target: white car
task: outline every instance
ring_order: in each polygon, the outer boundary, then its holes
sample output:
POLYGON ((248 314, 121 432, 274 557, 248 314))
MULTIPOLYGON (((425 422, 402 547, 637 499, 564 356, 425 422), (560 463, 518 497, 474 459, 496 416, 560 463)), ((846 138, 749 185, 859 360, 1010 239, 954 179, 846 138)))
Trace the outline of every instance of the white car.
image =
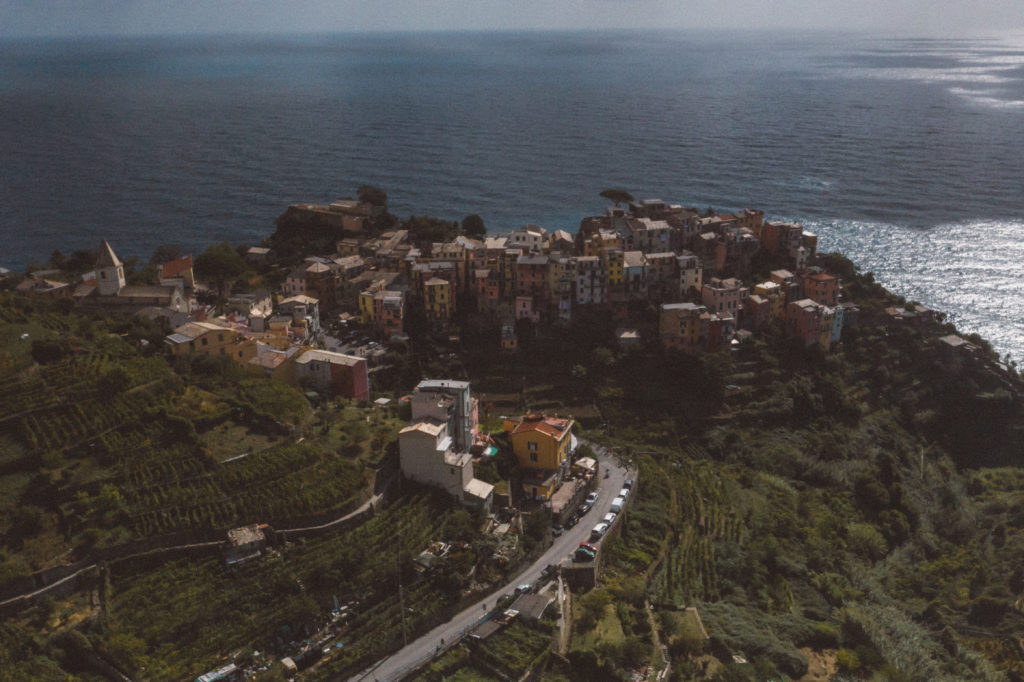
POLYGON ((607 531, 609 527, 609 523, 604 522, 599 523, 593 528, 590 536, 592 540, 600 539, 607 531))
POLYGON ((628 497, 630 490, 627 488, 622 488, 619 493, 618 496, 624 499, 628 497))
POLYGON ((591 506, 597 501, 598 497, 598 492, 592 492, 587 495, 585 502, 591 506))
POLYGON ((609 512, 603 517, 603 522, 611 525, 614 521, 617 516, 617 514, 613 512, 609 512))

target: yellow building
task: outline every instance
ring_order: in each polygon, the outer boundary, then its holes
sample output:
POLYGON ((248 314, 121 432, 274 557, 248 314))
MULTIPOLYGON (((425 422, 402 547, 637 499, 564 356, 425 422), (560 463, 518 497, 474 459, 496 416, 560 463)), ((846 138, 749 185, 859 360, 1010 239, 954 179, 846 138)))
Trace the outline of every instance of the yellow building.
POLYGON ((501 258, 500 278, 501 282, 501 295, 506 298, 513 297, 515 290, 515 284, 516 266, 519 256, 523 254, 521 249, 508 248, 502 253, 501 258))
POLYGON ((625 281, 624 272, 624 252, 616 248, 607 248, 602 250, 601 255, 601 259, 607 274, 607 282, 609 286, 623 285, 625 281))
POLYGON ((447 322, 452 318, 454 311, 454 299, 451 285, 448 281, 435 277, 427 280, 423 283, 424 301, 427 318, 429 322, 447 322))
POLYGON ((785 303, 786 303, 784 291, 781 285, 775 282, 770 281, 766 281, 754 286, 754 294, 759 295, 768 300, 771 306, 771 315, 772 319, 780 319, 784 317, 785 313, 785 303))
POLYGON ((559 486, 564 475, 568 471, 573 442, 571 431, 573 420, 569 419, 550 418, 543 415, 528 415, 518 422, 506 422, 506 430, 521 471, 523 492, 529 497, 548 500, 559 486))
POLYGON ((207 322, 190 322, 179 327, 164 339, 173 355, 187 355, 191 354, 210 355, 226 355, 239 362, 246 363, 256 355, 256 344, 232 329, 207 322))
POLYGON ((368 289, 359 293, 358 306, 358 311, 361 324, 372 324, 375 320, 374 290, 368 289))

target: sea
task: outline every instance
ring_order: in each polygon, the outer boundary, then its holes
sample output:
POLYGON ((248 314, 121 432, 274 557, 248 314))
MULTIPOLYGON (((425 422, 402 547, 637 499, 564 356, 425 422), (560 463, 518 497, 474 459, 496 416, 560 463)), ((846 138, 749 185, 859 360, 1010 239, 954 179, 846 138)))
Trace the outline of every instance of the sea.
POLYGON ((147 260, 158 245, 171 243, 197 252, 213 241, 254 244, 273 232, 275 218, 292 202, 330 202, 370 183, 387 192, 392 213, 457 219, 479 213, 491 232, 509 231, 527 223, 575 232, 582 217, 604 212, 603 188, 623 188, 638 196, 722 211, 748 207, 763 209, 769 218, 795 220, 819 235, 821 249, 842 251, 894 292, 947 313, 963 332, 980 332, 1002 355, 1024 361, 1024 35, 915 39, 886 35, 808 32, 678 31, 556 32, 552 31, 46 39, 0 41, 0 265, 17 270, 48 260, 52 250, 92 249, 107 238, 120 256, 147 260))

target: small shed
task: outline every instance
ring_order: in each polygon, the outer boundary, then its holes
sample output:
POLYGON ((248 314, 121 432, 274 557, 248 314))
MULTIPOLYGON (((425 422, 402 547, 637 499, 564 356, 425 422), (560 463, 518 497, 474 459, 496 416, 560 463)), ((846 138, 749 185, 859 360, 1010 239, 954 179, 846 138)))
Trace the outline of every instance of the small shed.
POLYGON ((259 557, 266 544, 266 540, 262 525, 254 524, 227 530, 227 540, 224 551, 226 564, 230 566, 239 564, 259 557))

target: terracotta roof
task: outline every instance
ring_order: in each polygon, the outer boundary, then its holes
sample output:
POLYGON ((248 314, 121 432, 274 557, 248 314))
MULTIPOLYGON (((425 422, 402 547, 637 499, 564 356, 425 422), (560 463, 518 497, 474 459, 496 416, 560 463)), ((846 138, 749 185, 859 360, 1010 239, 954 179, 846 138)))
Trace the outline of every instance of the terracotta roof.
POLYGON ((533 431, 538 431, 555 438, 560 439, 567 434, 572 423, 571 419, 550 418, 543 415, 528 415, 516 426, 512 433, 515 434, 533 431))
POLYGON ((192 268, 193 264, 192 254, 168 262, 160 266, 160 276, 164 278, 169 278, 177 276, 183 272, 192 268))

